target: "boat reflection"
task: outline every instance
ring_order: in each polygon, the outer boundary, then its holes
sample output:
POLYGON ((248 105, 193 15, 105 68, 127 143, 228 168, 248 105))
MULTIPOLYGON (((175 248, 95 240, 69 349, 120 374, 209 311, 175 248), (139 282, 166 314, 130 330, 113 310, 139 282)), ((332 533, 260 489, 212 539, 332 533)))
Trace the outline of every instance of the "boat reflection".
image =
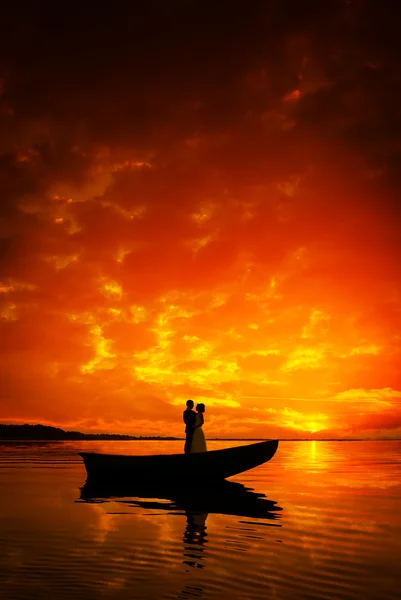
MULTIPOLYGON (((182 562, 186 569, 204 569, 207 554, 208 536, 206 522, 209 514, 222 515, 229 515, 248 518, 273 527, 282 527, 278 522, 282 508, 274 501, 267 498, 265 494, 256 492, 239 483, 224 481, 188 487, 179 487, 162 484, 141 484, 103 483, 88 480, 81 489, 80 501, 89 503, 116 502, 121 503, 128 508, 140 508, 170 515, 186 515, 186 525, 183 535, 183 553, 182 562)), ((203 597, 203 589, 196 581, 190 586, 184 586, 177 598, 196 597, 203 597)), ((244 521, 245 524, 258 525, 253 521, 244 521)))
POLYGON ((184 487, 162 484, 133 484, 109 482, 105 483, 88 479, 81 489, 80 501, 89 502, 101 502, 112 500, 120 502, 132 507, 139 507, 152 510, 177 511, 193 514, 219 514, 270 520, 278 520, 281 509, 276 502, 268 499, 265 494, 256 492, 239 483, 227 481, 205 483, 184 487))

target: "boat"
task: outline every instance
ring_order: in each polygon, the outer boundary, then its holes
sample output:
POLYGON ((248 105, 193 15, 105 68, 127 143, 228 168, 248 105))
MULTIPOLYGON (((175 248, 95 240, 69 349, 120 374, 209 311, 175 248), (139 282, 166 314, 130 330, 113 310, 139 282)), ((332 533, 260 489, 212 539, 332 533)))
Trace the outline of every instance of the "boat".
POLYGON ((83 459, 89 480, 102 480, 145 481, 190 482, 202 480, 223 480, 258 466, 270 460, 276 452, 278 447, 278 440, 269 440, 251 444, 193 454, 174 454, 135 456, 84 452, 78 453, 83 459))
POLYGON ((264 493, 260 493, 237 482, 223 480, 214 482, 213 486, 205 485, 193 486, 168 484, 161 482, 145 483, 103 482, 85 483, 81 490, 80 498, 76 502, 94 503, 115 502, 127 508, 141 508, 146 510, 161 511, 171 514, 196 514, 200 513, 229 515, 243 517, 273 520, 279 520, 282 509, 275 501, 268 499, 264 493))

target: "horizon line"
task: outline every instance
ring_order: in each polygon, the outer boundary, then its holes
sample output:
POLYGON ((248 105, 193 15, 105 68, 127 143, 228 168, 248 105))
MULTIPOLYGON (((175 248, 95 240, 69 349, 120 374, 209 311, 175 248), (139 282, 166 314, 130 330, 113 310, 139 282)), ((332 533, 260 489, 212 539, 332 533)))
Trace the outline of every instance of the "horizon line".
MULTIPOLYGON (((45 425, 41 423, 25 423, 21 424, 11 423, 0 423, 0 427, 42 427, 52 429, 59 430, 66 434, 77 434, 87 436, 121 436, 133 438, 130 440, 101 440, 104 441, 138 441, 146 439, 151 440, 178 441, 185 440, 185 437, 154 435, 139 435, 124 433, 113 433, 103 432, 99 433, 89 432, 83 432, 76 430, 64 430, 63 428, 52 425, 45 425)), ((250 438, 246 437, 208 437, 208 441, 263 441, 271 439, 277 439, 280 441, 400 441, 401 437, 392 437, 388 438, 382 437, 355 438, 345 437, 337 437, 317 438, 313 437, 293 438, 278 438, 254 437, 250 438)), ((0 435, 0 441, 14 440, 15 441, 64 441, 61 439, 52 439, 46 438, 42 439, 36 438, 16 438, 4 437, 0 435)), ((79 440, 82 441, 97 441, 95 440, 79 440)))

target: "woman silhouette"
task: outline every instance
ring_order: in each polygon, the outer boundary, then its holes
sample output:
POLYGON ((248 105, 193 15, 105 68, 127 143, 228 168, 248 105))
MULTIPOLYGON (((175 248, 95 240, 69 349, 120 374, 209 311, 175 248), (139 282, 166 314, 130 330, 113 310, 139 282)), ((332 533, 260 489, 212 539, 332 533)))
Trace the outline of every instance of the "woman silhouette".
POLYGON ((195 424, 190 452, 193 453, 206 452, 207 450, 205 438, 203 430, 204 419, 205 405, 202 403, 196 405, 197 416, 196 414, 195 424))

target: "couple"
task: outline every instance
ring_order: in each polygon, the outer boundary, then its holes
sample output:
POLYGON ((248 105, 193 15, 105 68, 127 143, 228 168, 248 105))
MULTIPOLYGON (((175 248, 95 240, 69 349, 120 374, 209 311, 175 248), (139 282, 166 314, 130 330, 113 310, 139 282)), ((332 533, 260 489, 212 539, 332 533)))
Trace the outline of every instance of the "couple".
POLYGON ((201 403, 196 405, 196 413, 193 409, 194 403, 191 399, 186 402, 187 409, 183 411, 183 419, 186 426, 185 430, 186 438, 184 448, 185 454, 203 452, 207 451, 204 433, 202 428, 204 421, 205 404, 201 403))

